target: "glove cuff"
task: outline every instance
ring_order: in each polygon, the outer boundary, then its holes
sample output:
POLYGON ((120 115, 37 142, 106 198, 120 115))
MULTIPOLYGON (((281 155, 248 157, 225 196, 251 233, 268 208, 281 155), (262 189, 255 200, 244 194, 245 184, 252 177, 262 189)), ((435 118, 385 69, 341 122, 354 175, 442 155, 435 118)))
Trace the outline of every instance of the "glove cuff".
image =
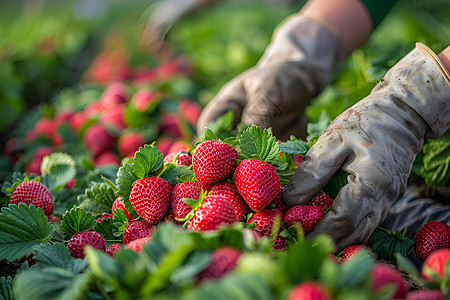
POLYGON ((447 131, 450 126, 450 75, 437 56, 434 52, 422 43, 416 43, 416 47, 387 72, 385 76, 379 84, 373 89, 372 93, 386 93, 386 97, 395 97, 400 99, 418 113, 428 125, 425 132, 425 137, 434 138, 441 136, 447 131))
POLYGON ((289 62, 298 65, 298 68, 303 70, 306 78, 302 78, 305 85, 308 90, 313 97, 318 95, 334 77, 342 66, 348 54, 342 44, 338 35, 331 27, 316 20, 302 16, 298 14, 294 14, 288 18, 285 22, 275 30, 272 41, 269 45, 258 63, 258 66, 264 66, 282 61, 289 62))

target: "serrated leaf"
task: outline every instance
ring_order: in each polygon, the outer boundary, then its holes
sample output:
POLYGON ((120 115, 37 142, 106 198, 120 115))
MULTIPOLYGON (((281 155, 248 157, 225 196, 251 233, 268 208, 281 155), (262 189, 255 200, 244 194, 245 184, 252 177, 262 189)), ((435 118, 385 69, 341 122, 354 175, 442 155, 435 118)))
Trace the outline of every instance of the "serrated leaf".
MULTIPOLYGON (((234 112, 230 110, 215 120, 209 123, 205 129, 205 136, 206 134, 206 130, 208 130, 214 133, 215 139, 225 140, 226 138, 235 136, 235 131, 234 133, 233 128, 235 121, 234 112)), ((206 135, 205 138, 206 140, 206 135)))
POLYGON ((240 139, 240 148, 239 146, 240 155, 247 158, 252 158, 268 162, 269 161, 277 161, 279 155, 280 149, 277 141, 269 129, 264 129, 258 126, 253 125, 242 132, 240 139))
POLYGON ((29 174, 21 172, 12 172, 8 179, 3 182, 1 190, 3 194, 10 196, 14 190, 17 185, 23 182, 23 181, 32 180, 40 181, 40 177, 36 174, 29 174))
POLYGON ((42 244, 35 247, 33 252, 34 254, 33 258, 37 261, 37 264, 41 267, 59 267, 65 269, 70 272, 74 274, 78 274, 82 272, 87 266, 87 262, 83 259, 77 258, 72 257, 69 251, 67 246, 59 243, 54 244, 42 244))
POLYGON ((139 179, 134 173, 133 171, 133 167, 132 165, 128 163, 124 163, 119 169, 117 173, 116 184, 118 188, 117 195, 121 196, 125 199, 128 199, 133 186, 134 182, 139 179))
POLYGON ((449 182, 450 178, 450 129, 444 135, 437 139, 431 140, 431 139, 424 145, 423 150, 423 166, 421 170, 422 176, 424 177, 426 185, 429 187, 436 187, 445 186, 449 182))
POLYGON ((95 216, 81 208, 73 208, 64 214, 62 218, 61 226, 61 230, 69 234, 69 235, 73 235, 79 232, 84 231, 91 230, 95 227, 96 221, 95 216))
POLYGON ((145 147, 140 147, 136 153, 133 159, 133 166, 134 174, 140 179, 147 177, 159 170, 163 163, 164 156, 163 156, 162 152, 158 150, 156 146, 147 144, 143 146, 145 147))
POLYGON ((190 180, 195 177, 195 175, 194 171, 189 168, 188 166, 182 165, 176 165, 172 163, 166 163, 165 165, 164 163, 164 168, 158 176, 159 177, 167 181, 173 186, 180 182, 178 181, 183 178, 186 178, 190 180))
POLYGON ((48 219, 41 208, 37 208, 33 205, 28 206, 22 203, 18 205, 11 204, 7 207, 2 208, 0 215, 0 260, 6 260, 10 262, 20 259, 25 256, 29 256, 32 252, 32 248, 50 239, 53 231, 53 227, 48 221, 48 219))
POLYGON ((328 194, 331 198, 335 199, 337 196, 342 187, 348 183, 347 176, 348 174, 342 171, 338 170, 332 177, 323 189, 324 192, 328 194))
MULTIPOLYGON (((118 230, 114 223, 114 222, 113 218, 105 218, 100 221, 102 222, 96 222, 94 229, 97 232, 102 235, 105 240, 111 239, 112 238, 116 236, 115 233, 119 231, 118 230)), ((123 210, 119 210, 122 211, 123 213, 123 210)))
POLYGON ((66 153, 59 152, 55 152, 47 156, 44 157, 41 164, 41 172, 43 177, 49 177, 53 184, 53 188, 57 190, 66 185, 69 181, 75 177, 76 173, 76 163, 70 155, 66 153))
POLYGON ((12 288, 12 284, 13 278, 9 276, 10 277, 0 277, 0 299, 3 300, 14 300, 12 288))
POLYGON ((86 189, 84 195, 78 196, 78 201, 80 202, 80 206, 89 211, 93 213, 110 213, 112 206, 114 202, 117 197, 113 188, 104 182, 100 184, 94 182, 91 187, 86 189), (92 201, 95 205, 90 204, 92 201))
POLYGON ((14 281, 13 288, 16 299, 32 299, 36 300, 59 299, 83 299, 86 292, 89 286, 89 277, 83 274, 79 275, 76 275, 69 271, 58 267, 51 267, 39 270, 29 270, 18 275, 14 281))
POLYGON ((280 152, 290 154, 296 155, 299 154, 304 155, 309 149, 308 145, 305 143, 300 139, 296 139, 294 140, 289 140, 285 142, 283 142, 279 145, 280 149, 280 152))
POLYGON ((401 254, 405 256, 409 253, 414 246, 415 242, 413 240, 403 236, 400 232, 393 233, 388 230, 378 227, 380 228, 376 228, 369 239, 372 248, 377 254, 379 258, 387 260, 394 260, 396 253, 401 254))

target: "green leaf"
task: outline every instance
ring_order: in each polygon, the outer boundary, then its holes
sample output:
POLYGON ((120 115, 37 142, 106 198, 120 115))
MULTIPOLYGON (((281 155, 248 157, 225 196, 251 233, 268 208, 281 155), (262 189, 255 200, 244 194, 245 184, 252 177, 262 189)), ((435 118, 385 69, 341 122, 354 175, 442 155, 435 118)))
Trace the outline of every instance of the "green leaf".
POLYGON ((76 275, 69 271, 58 267, 50 267, 45 269, 35 270, 30 270, 19 274, 14 281, 13 288, 15 297, 19 300, 24 299, 46 300, 49 299, 83 299, 89 287, 89 277, 83 274, 81 275, 76 275))
POLYGON ((64 214, 62 219, 61 226, 61 230, 69 234, 69 235, 73 235, 79 232, 84 231, 91 230, 95 227, 96 221, 95 216, 81 208, 73 208, 64 214))
POLYGON ((309 149, 308 145, 300 139, 292 139, 285 142, 283 142, 279 145, 280 149, 280 152, 285 153, 296 155, 299 154, 304 155, 309 149))
POLYGON ((218 138, 216 134, 215 135, 214 131, 207 127, 206 127, 204 131, 205 131, 204 134, 204 140, 217 140, 218 138))
POLYGON ((16 187, 21 183, 25 181, 31 180, 40 181, 40 177, 36 174, 30 174, 19 172, 12 172, 8 179, 3 182, 1 190, 2 193, 8 196, 10 196, 16 187))
POLYGON ((358 252, 353 258, 353 259, 344 264, 340 270, 338 277, 338 288, 343 289, 350 289, 354 288, 363 282, 370 274, 371 269, 373 268, 374 262, 373 258, 368 254, 363 251, 358 252))
POLYGON ((51 238, 53 226, 48 221, 48 219, 41 208, 37 208, 33 205, 28 206, 22 203, 18 205, 11 204, 7 207, 2 208, 0 215, 0 260, 6 260, 10 262, 20 259, 25 256, 29 256, 32 252, 33 247, 47 241, 51 238))
MULTIPOLYGON (((105 218, 100 221, 102 222, 96 222, 94 229, 97 232, 102 235, 105 240, 114 239, 116 238, 113 238, 117 236, 114 234, 118 232, 118 228, 114 225, 115 221, 111 218, 105 218)), ((123 210, 119 210, 123 213, 124 214, 123 210)))
POLYGON ((188 181, 191 181, 195 176, 195 175, 194 171, 187 166, 183 165, 176 165, 172 163, 167 163, 163 165, 165 166, 161 172, 158 176, 159 177, 167 181, 173 186, 177 184, 180 180, 184 179, 188 181))
POLYGON ((406 237, 400 232, 396 232, 394 233, 386 229, 377 227, 369 239, 370 244, 372 249, 376 252, 379 258, 387 260, 394 260, 396 253, 401 254, 405 256, 411 251, 415 244, 414 240, 410 239, 406 237))
POLYGON ((418 270, 415 264, 404 256, 398 253, 395 256, 396 260, 396 264, 399 269, 403 270, 409 274, 416 282, 420 282, 422 281, 420 272, 418 270))
POLYGON ((225 140, 226 138, 233 137, 236 135, 233 129, 235 121, 234 112, 230 110, 215 120, 209 123, 205 129, 205 139, 216 139, 225 140), (209 132, 207 135, 207 131, 209 132))
POLYGON ((425 184, 429 187, 438 187, 445 186, 449 182, 450 178, 450 129, 445 134, 439 138, 434 140, 430 140, 424 145, 423 150, 423 166, 421 170, 422 175, 425 180, 425 184))
POLYGON ((151 174, 159 170, 163 163, 164 156, 163 156, 162 152, 158 150, 156 146, 147 144, 140 148, 135 154, 133 161, 133 166, 134 174, 140 179, 151 176, 151 174))
POLYGON ((347 173, 346 173, 342 171, 337 171, 332 177, 327 184, 323 189, 324 192, 328 194, 331 198, 335 199, 337 196, 341 188, 348 183, 347 178, 347 173))
POLYGON ((0 299, 3 300, 14 300, 12 288, 12 285, 13 277, 8 276, 10 277, 0 277, 0 299))
POLYGON ((112 220, 112 224, 116 229, 117 230, 112 229, 113 233, 112 234, 116 237, 122 237, 125 230, 128 226, 129 224, 128 219, 125 213, 122 209, 116 208, 114 212, 114 217, 112 220))
POLYGON ((262 128, 258 126, 253 125, 242 132, 240 139, 240 145, 239 149, 242 156, 248 158, 252 158, 268 162, 269 161, 277 161, 279 157, 280 148, 276 139, 272 134, 271 130, 262 128))
POLYGON ((72 257, 69 251, 67 246, 59 243, 54 244, 42 244, 35 247, 33 252, 34 254, 33 258, 37 261, 37 264, 41 267, 59 267, 64 269, 74 274, 78 274, 82 272, 87 266, 87 261, 83 259, 77 258, 72 257))
POLYGON ((43 177, 50 177, 54 189, 57 190, 65 186, 69 181, 75 177, 76 173, 76 163, 70 155, 66 153, 59 152, 55 152, 47 156, 44 157, 41 164, 41 172, 43 177))
POLYGON ((84 195, 78 195, 78 201, 80 202, 80 206, 86 210, 96 214, 105 213, 110 213, 113 204, 117 196, 116 196, 113 188, 104 182, 100 184, 94 182, 91 187, 86 189, 84 195))
POLYGON ((95 165, 86 157, 84 155, 81 159, 81 164, 83 167, 85 171, 91 171, 95 169, 95 165))
POLYGON ((325 110, 322 110, 322 111, 317 121, 318 122, 311 122, 307 124, 307 132, 308 136, 307 137, 307 141, 309 141, 314 137, 322 135, 331 123, 331 121, 325 110))
POLYGON ((128 163, 124 163, 119 169, 117 173, 116 184, 118 188, 117 195, 121 196, 125 199, 128 199, 132 189, 133 185, 134 182, 139 179, 138 176, 135 175, 133 171, 133 167, 132 165, 128 163))

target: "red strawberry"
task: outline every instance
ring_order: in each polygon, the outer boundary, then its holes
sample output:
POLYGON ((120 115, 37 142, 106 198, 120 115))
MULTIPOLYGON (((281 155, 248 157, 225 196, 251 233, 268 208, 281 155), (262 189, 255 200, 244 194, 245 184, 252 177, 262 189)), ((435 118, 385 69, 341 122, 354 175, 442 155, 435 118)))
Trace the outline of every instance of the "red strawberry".
POLYGON ((283 218, 283 214, 277 209, 264 209, 262 210, 257 212, 252 215, 248 222, 249 223, 255 223, 255 229, 254 229, 258 234, 262 236, 266 236, 270 237, 272 232, 273 224, 275 220, 275 219, 278 215, 280 219, 281 222, 283 218))
POLYGON ((175 141, 170 147, 168 151, 168 153, 176 152, 177 153, 182 151, 189 152, 191 148, 191 144, 190 143, 183 140, 177 140, 179 141, 175 141))
POLYGON ((296 166, 298 167, 304 160, 304 156, 300 154, 296 154, 298 155, 294 155, 294 159, 295 165, 296 166))
POLYGON ((407 286, 400 272, 395 269, 389 265, 381 263, 377 263, 372 269, 371 273, 372 291, 376 292, 383 288, 386 285, 395 285, 395 290, 393 294, 390 299, 405 299, 407 294, 408 290, 407 286))
POLYGON ((73 257, 78 258, 85 258, 85 252, 84 248, 86 244, 87 245, 105 252, 106 246, 104 239, 100 235, 100 234, 95 231, 83 231, 75 234, 70 240, 68 244, 69 251, 73 257))
POLYGON ((45 185, 40 182, 34 181, 25 181, 20 184, 13 192, 9 200, 9 204, 13 204, 24 203, 28 205, 33 204, 34 206, 42 208, 45 214, 49 215, 53 213, 54 207, 53 196, 45 185))
POLYGON ((123 130, 126 126, 125 127, 124 117, 124 113, 125 107, 120 105, 111 108, 109 108, 101 113, 100 122, 106 126, 112 126, 116 129, 119 130, 123 130))
POLYGON ((161 122, 159 135, 164 135, 166 134, 176 139, 184 137, 183 136, 183 126, 182 122, 177 114, 173 113, 171 113, 163 115, 161 122))
POLYGON ((143 246, 153 239, 150 237, 145 237, 143 238, 142 238, 134 240, 128 244, 126 245, 126 249, 129 249, 137 253, 142 252, 143 250, 143 246))
POLYGON ((166 157, 165 155, 163 163, 173 163, 177 165, 181 165, 190 166, 192 165, 192 156, 188 153, 170 152, 166 157))
POLYGON ((131 101, 139 112, 144 112, 148 110, 150 114, 153 109, 155 109, 159 101, 159 98, 155 92, 152 92, 147 90, 141 89, 134 94, 131 100, 131 101))
POLYGON ((70 118, 69 123, 71 127, 74 131, 78 132, 88 120, 89 119, 87 115, 84 111, 81 111, 74 113, 72 117, 70 118))
POLYGON ((193 167, 197 180, 205 187, 212 185, 225 179, 231 175, 235 169, 238 156, 236 149, 230 145, 224 142, 215 140, 208 140, 198 144, 193 154, 193 167))
POLYGON ((111 108, 127 102, 128 100, 128 95, 127 88, 125 84, 121 82, 114 82, 107 87, 101 96, 99 100, 99 104, 100 104, 102 110, 111 108))
POLYGON ((414 240, 416 244, 415 249, 417 257, 421 260, 425 260, 433 251, 443 248, 450 248, 450 226, 442 222, 431 221, 422 226, 415 235, 414 240))
POLYGON ((163 219, 165 220, 163 221, 167 223, 172 221, 176 222, 175 217, 174 219, 174 214, 172 209, 169 209, 167 213, 166 214, 163 219))
POLYGON ((235 171, 235 184, 239 193, 245 200, 252 210, 258 211, 266 207, 278 194, 281 188, 280 180, 273 166, 265 162, 253 159, 248 159, 240 162, 235 171))
POLYGON ((119 153, 124 157, 133 157, 136 151, 138 151, 140 147, 144 146, 145 142, 144 138, 141 134, 137 132, 133 132, 129 131, 121 135, 118 140, 118 145, 117 143, 119 153))
POLYGON ((200 273, 199 277, 200 281, 207 279, 217 279, 221 278, 234 269, 242 252, 234 248, 228 246, 224 246, 216 250, 212 254, 210 263, 206 269, 200 273))
POLYGON ((174 140, 172 138, 164 137, 159 139, 158 139, 155 144, 156 147, 161 151, 164 156, 173 151, 171 151, 169 152, 170 147, 174 144, 174 140))
POLYGON ((349 261, 355 257, 357 253, 361 252, 359 251, 364 251, 367 253, 372 255, 373 254, 371 250, 365 246, 363 245, 348 245, 339 255, 339 256, 341 259, 341 263, 345 263, 349 261))
POLYGON ((94 163, 96 166, 115 165, 117 166, 120 165, 120 162, 117 156, 113 152, 107 151, 100 154, 100 155, 95 158, 94 163))
POLYGON ((296 285, 287 296, 287 300, 327 300, 331 299, 330 293, 321 283, 313 281, 305 281, 296 285))
POLYGON ((89 151, 95 156, 96 156, 111 149, 114 143, 114 139, 102 125, 98 124, 93 124, 86 132, 84 138, 84 142, 89 151))
POLYGON ((153 176, 134 181, 132 189, 129 198, 133 207, 137 213, 151 224, 156 225, 163 218, 170 206, 170 196, 172 187, 165 179, 153 176))
POLYGON ((235 210, 237 218, 241 221, 243 221, 246 215, 250 212, 250 208, 237 191, 234 183, 228 182, 222 182, 216 184, 211 187, 211 191, 212 191, 211 195, 225 195, 233 206, 235 210))
POLYGON ((297 205, 290 208, 286 213, 284 217, 285 222, 288 227, 295 225, 298 221, 303 229, 305 234, 311 231, 315 226, 325 215, 323 211, 320 207, 309 205, 297 205))
POLYGON ((288 211, 290 207, 286 205, 282 199, 282 195, 283 185, 280 189, 279 193, 276 195, 273 201, 273 204, 274 202, 276 208, 278 209, 284 214, 288 211))
POLYGON ((147 237, 151 235, 155 228, 155 226, 145 221, 132 221, 124 231, 123 242, 128 245, 131 241, 142 238, 147 237))
POLYGON ((104 214, 98 218, 97 219, 97 220, 95 221, 100 222, 104 219, 110 218, 114 218, 113 217, 111 214, 104 214))
POLYGON ((185 203, 182 199, 187 198, 197 200, 199 199, 201 192, 201 184, 196 181, 190 181, 192 182, 187 182, 176 184, 173 189, 171 195, 171 207, 173 211, 173 215, 175 219, 180 219, 185 218, 188 213, 192 210, 192 207, 185 203))
POLYGON ((287 248, 286 239, 283 237, 279 235, 278 235, 273 245, 272 244, 272 249, 276 250, 277 251, 285 251, 287 248))
POLYGON ((48 217, 48 221, 51 223, 53 223, 55 221, 61 222, 60 218, 59 218, 56 216, 52 214, 47 216, 48 217))
POLYGON ((318 194, 307 203, 310 205, 314 205, 319 207, 323 209, 324 212, 328 209, 332 207, 332 204, 334 200, 328 194, 324 193, 320 193, 318 194))
POLYGON ((426 272, 432 271, 434 271, 438 276, 442 278, 445 277, 444 274, 444 268, 450 259, 450 249, 446 248, 448 249, 439 249, 432 252, 426 259, 423 265, 422 266, 422 272, 421 272, 423 279, 427 280, 428 281, 435 281, 431 278, 430 278, 428 273, 426 272), (427 269, 431 270, 427 271, 427 269))
POLYGON ((408 293, 406 297, 406 300, 445 300, 444 296, 440 290, 416 290, 418 291, 413 291, 408 293))
POLYGON ((25 172, 30 173, 38 174, 39 176, 41 173, 41 169, 40 171, 42 161, 45 156, 50 155, 53 151, 53 147, 51 146, 39 146, 34 153, 32 160, 25 166, 25 172))
POLYGON ((218 229, 220 225, 225 224, 230 224, 238 222, 235 211, 231 203, 229 202, 227 197, 223 195, 214 195, 205 197, 200 207, 196 210, 194 215, 192 219, 188 221, 187 229, 205 231, 218 229))
POLYGON ((134 218, 130 215, 130 214, 128 210, 126 209, 124 204, 122 200, 122 197, 118 196, 120 197, 115 198, 117 199, 113 202, 112 209, 112 215, 114 219, 114 213, 116 209, 120 209, 124 211, 125 215, 126 215, 129 222, 134 218))
POLYGON ((178 110, 187 121, 193 126, 195 126, 198 119, 202 110, 201 106, 195 102, 192 101, 188 99, 182 99, 178 104, 178 110))
POLYGON ((106 248, 106 253, 112 257, 115 257, 115 255, 120 249, 120 245, 119 243, 116 243, 112 244, 106 248))

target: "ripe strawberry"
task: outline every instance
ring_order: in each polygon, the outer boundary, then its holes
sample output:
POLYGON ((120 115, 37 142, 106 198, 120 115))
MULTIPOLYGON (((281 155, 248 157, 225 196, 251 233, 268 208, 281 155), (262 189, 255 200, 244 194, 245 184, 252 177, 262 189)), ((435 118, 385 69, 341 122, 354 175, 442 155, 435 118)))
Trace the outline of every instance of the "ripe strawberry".
POLYGON ((178 104, 178 110, 187 121, 193 126, 195 126, 198 119, 202 110, 201 106, 195 102, 192 101, 188 99, 182 99, 178 104))
POLYGON ((273 245, 272 244, 272 249, 273 249, 277 251, 286 251, 287 247, 286 240, 285 238, 279 235, 278 235, 273 245))
POLYGON ((127 88, 125 84, 121 82, 114 82, 107 87, 101 96, 99 100, 99 104, 100 104, 102 110, 107 109, 126 103, 128 100, 128 95, 127 88))
POLYGON ((170 196, 172 187, 165 179, 153 176, 134 181, 132 189, 129 198, 133 207, 137 213, 151 224, 156 225, 163 218, 170 206, 170 196))
POLYGON ((265 162, 253 159, 248 159, 240 162, 236 169, 234 177, 236 187, 239 193, 244 199, 250 207, 253 210, 257 211, 265 208, 278 194, 281 188, 280 180, 273 166, 265 162))
POLYGON ((281 186, 279 193, 276 195, 273 201, 273 204, 274 202, 276 208, 278 209, 284 214, 288 211, 290 207, 286 205, 282 199, 282 194, 283 186, 281 186))
POLYGON ((98 249, 102 251, 106 251, 106 245, 104 239, 100 235, 100 234, 95 231, 82 231, 75 234, 70 240, 68 244, 69 251, 73 257, 78 258, 85 258, 85 252, 84 248, 86 244, 94 248, 98 249))
POLYGON ((314 205, 320 207, 324 212, 328 209, 332 207, 332 204, 334 200, 328 194, 324 193, 320 193, 318 194, 307 203, 310 205, 314 205))
POLYGON ((225 179, 232 174, 235 169, 238 156, 236 149, 230 145, 224 142, 215 140, 207 140, 197 145, 197 146, 193 154, 193 167, 197 180, 205 187, 212 185, 225 179))
POLYGON ((34 206, 42 208, 46 215, 52 215, 54 208, 53 196, 45 185, 40 182, 34 181, 25 181, 18 185, 12 194, 9 200, 9 204, 13 204, 24 203, 28 205, 33 204, 34 206))
POLYGON ((114 218, 113 217, 111 214, 104 214, 98 218, 97 219, 97 220, 95 221, 100 222, 104 219, 110 218, 114 218))
POLYGON ((339 255, 339 256, 341 259, 341 263, 345 264, 347 262, 354 258, 360 251, 364 251, 369 254, 372 255, 373 253, 369 248, 363 245, 348 245, 339 255))
POLYGON ((440 290, 415 290, 417 291, 412 291, 407 294, 406 299, 407 300, 445 300, 444 296, 440 290))
POLYGON ((190 166, 192 165, 192 157, 189 153, 181 152, 182 153, 176 152, 172 152, 170 153, 164 157, 164 159, 163 163, 173 163, 177 165, 181 165, 190 166))
POLYGON ((283 218, 283 214, 277 209, 264 209, 257 212, 252 215, 248 222, 249 224, 254 222, 255 224, 255 229, 254 229, 258 234, 262 236, 266 236, 270 237, 272 232, 273 224, 275 220, 275 219, 278 215, 280 219, 280 222, 283 218))
POLYGON ((179 117, 176 113, 169 113, 164 115, 163 116, 161 122, 160 128, 159 135, 168 135, 175 139, 182 138, 183 136, 183 126, 182 122, 179 117))
POLYGON ((173 215, 175 219, 180 219, 185 218, 188 213, 192 210, 192 207, 187 204, 183 201, 183 198, 187 198, 197 200, 199 199, 201 192, 201 184, 197 181, 193 181, 189 182, 179 183, 174 186, 171 195, 171 207, 173 211, 173 215))
POLYGON ((155 228, 155 226, 145 221, 132 221, 125 230, 124 232, 123 239, 123 243, 128 244, 132 241, 141 238, 148 237, 151 235, 155 228))
POLYGON ((159 101, 159 98, 155 92, 152 92, 147 90, 141 89, 134 94, 131 100, 131 103, 133 103, 137 110, 141 112, 145 112, 149 110, 148 114, 149 113, 155 109, 159 101))
POLYGON ((52 223, 55 221, 61 222, 61 219, 56 216, 52 214, 48 215, 47 214, 48 220, 51 224, 52 223))
POLYGON ((119 243, 116 243, 112 244, 106 248, 106 253, 112 257, 115 257, 115 255, 120 249, 120 245, 119 243))
POLYGON ((330 293, 321 283, 313 281, 305 281, 296 285, 287 296, 287 300, 304 300, 308 299, 315 300, 327 300, 331 299, 330 293))
POLYGON ((170 147, 168 153, 176 152, 177 153, 182 151, 189 152, 191 148, 191 143, 187 142, 183 140, 177 140, 179 141, 175 141, 170 147))
POLYGON ((75 112, 71 118, 70 117, 69 123, 72 129, 76 132, 78 132, 88 120, 89 118, 85 112, 83 111, 78 111, 80 112, 75 112))
POLYGON ((311 205, 297 205, 290 208, 286 213, 284 217, 285 222, 288 227, 295 225, 295 223, 299 222, 303 229, 305 234, 311 231, 316 225, 325 215, 322 209, 319 207, 311 205))
POLYGON ((221 278, 233 270, 236 266, 239 258, 242 252, 238 250, 229 246, 225 246, 215 250, 212 254, 210 263, 205 270, 202 271, 199 275, 199 280, 202 281, 206 279, 217 279, 221 278))
POLYGON ((161 151, 164 156, 173 151, 171 151, 169 152, 170 147, 174 144, 174 142, 173 138, 166 137, 162 137, 156 141, 155 146, 161 151))
POLYGON ((414 238, 415 244, 415 251, 417 256, 420 260, 424 260, 434 251, 443 248, 450 248, 450 226, 442 222, 431 221, 427 223, 420 228, 417 232, 414 238))
POLYGON ((120 197, 115 198, 117 199, 113 202, 112 209, 112 215, 114 219, 114 214, 116 209, 120 209, 124 211, 125 215, 126 215, 129 222, 131 222, 131 221, 133 218, 130 214, 128 210, 126 209, 124 204, 122 200, 122 197, 118 196, 120 197))
POLYGON ((230 182, 223 182, 215 184, 211 187, 211 191, 212 191, 211 195, 225 195, 233 206, 238 220, 243 221, 246 215, 250 212, 250 208, 247 204, 239 194, 234 184, 230 182))
POLYGON ((408 289, 404 279, 399 271, 389 265, 382 263, 376 263, 371 272, 372 291, 376 292, 383 288, 386 284, 395 285, 395 291, 390 299, 403 299, 407 296, 408 289))
POLYGON ((96 166, 115 165, 117 166, 120 165, 120 162, 117 156, 113 152, 107 151, 102 153, 95 158, 94 163, 96 166))
POLYGON ((422 264, 422 269, 421 273, 423 278, 424 279, 428 281, 435 281, 426 273, 433 270, 439 277, 443 278, 444 276, 444 268, 450 259, 450 249, 446 248, 448 249, 439 249, 432 252, 426 259, 423 265, 422 264), (429 270, 427 272, 427 269, 431 269, 429 270))
POLYGON ((97 123, 88 128, 85 134, 84 138, 84 142, 89 151, 95 156, 96 156, 111 149, 114 143, 114 139, 103 126, 97 123))
POLYGON ((203 231, 214 230, 218 229, 220 225, 225 224, 230 224, 238 222, 235 211, 231 203, 229 202, 227 197, 223 195, 214 195, 205 197, 200 207, 196 210, 194 215, 192 219, 188 221, 187 229, 194 230, 199 230, 203 231))
POLYGON ((118 105, 107 109, 101 113, 100 119, 101 123, 105 125, 106 126, 111 126, 115 128, 117 130, 122 130, 125 128, 124 115, 125 107, 122 105, 118 105))
POLYGON ((300 154, 296 154, 298 155, 294 155, 294 159, 295 165, 297 168, 304 160, 304 156, 300 154))
POLYGON ((146 237, 142 238, 134 240, 128 244, 126 245, 126 249, 129 249, 137 253, 142 252, 143 250, 144 245, 148 243, 153 238, 149 237, 146 237))
POLYGON ((118 145, 117 143, 119 153, 124 157, 133 157, 136 151, 138 151, 140 147, 144 146, 145 142, 144 138, 141 134, 137 132, 133 132, 129 131, 121 135, 118 140, 118 145))
POLYGON ((169 209, 167 213, 165 215, 163 219, 165 220, 163 221, 167 223, 172 221, 177 222, 175 219, 174 214, 172 209, 169 209))

